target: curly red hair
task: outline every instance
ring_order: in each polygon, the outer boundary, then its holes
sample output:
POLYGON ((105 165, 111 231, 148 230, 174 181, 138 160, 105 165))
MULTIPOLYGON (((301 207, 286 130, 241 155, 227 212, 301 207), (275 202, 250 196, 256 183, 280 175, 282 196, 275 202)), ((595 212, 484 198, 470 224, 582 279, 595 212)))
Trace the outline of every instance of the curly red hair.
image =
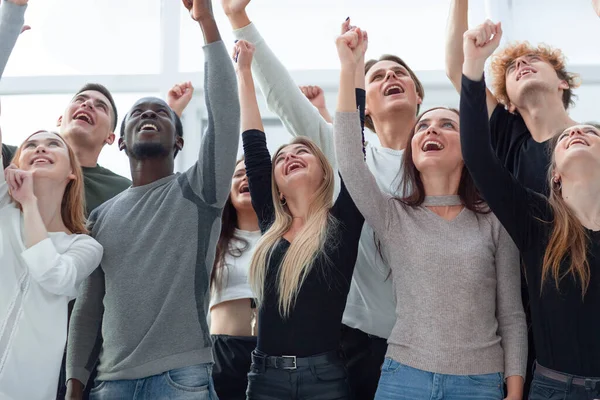
POLYGON ((574 97, 573 90, 579 86, 579 75, 566 71, 566 62, 565 57, 561 50, 542 44, 535 47, 528 42, 517 42, 507 46, 493 57, 490 70, 493 78, 492 88, 498 101, 506 106, 510 105, 506 87, 506 72, 509 65, 517 58, 527 55, 537 55, 552 65, 559 78, 567 82, 569 88, 563 91, 562 99, 565 109, 574 104, 573 97, 574 97))

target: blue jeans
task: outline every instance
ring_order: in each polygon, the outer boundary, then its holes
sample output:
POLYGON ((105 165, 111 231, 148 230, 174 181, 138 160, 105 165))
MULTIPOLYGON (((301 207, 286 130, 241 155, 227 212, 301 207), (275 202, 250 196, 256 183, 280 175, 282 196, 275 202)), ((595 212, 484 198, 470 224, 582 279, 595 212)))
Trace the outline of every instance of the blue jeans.
POLYGON ((90 400, 151 400, 160 399, 189 400, 218 400, 211 377, 212 371, 212 363, 208 364, 202 364, 171 370, 161 374, 141 379, 133 380, 98 381, 96 386, 90 392, 90 400))
POLYGON ((565 383, 534 373, 534 377, 531 386, 529 396, 529 400, 587 400, 600 399, 600 383, 597 379, 593 382, 589 382, 586 389, 586 386, 575 385, 571 383, 565 383))
POLYGON ((383 364, 378 388, 374 400, 500 400, 504 399, 503 380, 503 374, 497 373, 478 375, 450 375, 440 374, 419 370, 399 363, 387 357, 383 364))

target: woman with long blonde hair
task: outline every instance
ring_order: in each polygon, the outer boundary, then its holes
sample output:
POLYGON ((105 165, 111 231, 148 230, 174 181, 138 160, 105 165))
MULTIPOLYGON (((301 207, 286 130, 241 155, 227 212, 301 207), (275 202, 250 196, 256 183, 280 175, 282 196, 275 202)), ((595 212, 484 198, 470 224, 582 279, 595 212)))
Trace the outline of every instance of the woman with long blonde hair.
POLYGON ((277 150, 271 160, 263 129, 250 68, 254 46, 244 41, 239 41, 233 56, 237 61, 244 153, 251 198, 263 236, 257 244, 250 268, 250 280, 259 308, 257 349, 252 353, 252 363, 248 377, 247 399, 347 399, 349 392, 344 364, 338 352, 342 319, 358 249, 358 244, 364 220, 354 204, 343 184, 338 199, 333 203, 334 178, 333 169, 319 148, 308 138, 298 138, 277 150))
MULTIPOLYGON (((557 134, 550 142, 551 164, 548 172, 549 198, 536 193, 520 184, 498 159, 492 149, 486 104, 486 93, 481 60, 486 58, 497 48, 497 41, 483 42, 465 36, 462 86, 460 110, 462 151, 465 162, 476 184, 492 210, 512 237, 521 253, 526 275, 531 309, 533 335, 537 358, 529 398, 534 400, 559 398, 569 400, 600 398, 600 129, 590 124, 572 126, 557 134)), ((523 84, 534 85, 541 77, 526 64, 515 65, 523 84)))
POLYGON ((67 303, 77 296, 80 283, 100 264, 103 249, 100 244, 86 234, 82 171, 72 149, 56 132, 38 131, 27 138, 17 150, 10 166, 1 174, 0 183, 0 324, 0 398, 8 398, 38 400, 55 398, 61 362, 67 335, 67 303))

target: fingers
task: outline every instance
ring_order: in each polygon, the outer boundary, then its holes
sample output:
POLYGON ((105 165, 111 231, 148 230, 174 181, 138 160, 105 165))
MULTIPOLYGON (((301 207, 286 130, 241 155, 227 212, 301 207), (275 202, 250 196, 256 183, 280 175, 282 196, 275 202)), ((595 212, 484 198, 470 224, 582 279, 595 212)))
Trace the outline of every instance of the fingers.
POLYGON ((193 6, 193 0, 182 0, 182 2, 185 8, 191 11, 193 6))

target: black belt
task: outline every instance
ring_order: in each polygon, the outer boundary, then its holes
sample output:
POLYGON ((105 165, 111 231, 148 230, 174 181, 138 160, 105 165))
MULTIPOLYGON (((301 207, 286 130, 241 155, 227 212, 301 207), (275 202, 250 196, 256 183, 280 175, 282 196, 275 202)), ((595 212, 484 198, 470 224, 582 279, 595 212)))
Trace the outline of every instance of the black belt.
POLYGON ((263 367, 290 370, 294 370, 300 367, 307 367, 313 365, 329 363, 340 363, 341 359, 338 351, 333 351, 314 356, 307 357, 285 356, 271 356, 258 354, 253 351, 251 355, 253 364, 260 368, 263 367))
POLYGON ((535 373, 548 378, 554 380, 564 383, 568 383, 570 382, 574 385, 589 388, 595 388, 596 386, 600 387, 600 378, 579 378, 550 369, 544 367, 536 363, 535 368, 535 373))

